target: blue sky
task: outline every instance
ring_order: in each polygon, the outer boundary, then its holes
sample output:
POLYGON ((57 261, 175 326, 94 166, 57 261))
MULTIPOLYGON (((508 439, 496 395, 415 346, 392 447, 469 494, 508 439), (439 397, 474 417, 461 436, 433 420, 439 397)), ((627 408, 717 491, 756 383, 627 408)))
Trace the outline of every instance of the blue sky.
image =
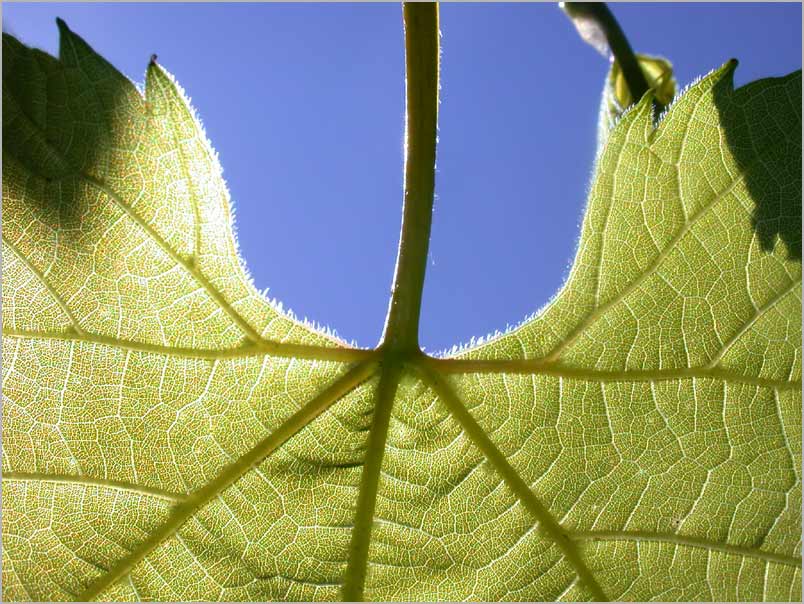
MULTIPOLYGON (((57 52, 57 15, 135 82, 141 81, 151 53, 179 79, 194 104, 219 155, 235 203, 240 247, 256 284, 302 316, 335 329, 340 336, 364 346, 374 346, 382 331, 397 248, 401 208, 404 66, 401 12, 399 4, 3 4, 3 28, 30 45, 57 52)), ((574 255, 592 167, 599 95, 607 68, 605 60, 579 39, 570 22, 554 4, 443 4, 441 15, 443 56, 436 202, 420 339, 427 350, 439 350, 516 323, 545 304, 562 285, 574 255)), ((611 8, 637 51, 662 55, 672 60, 681 86, 734 57, 741 60, 735 78, 738 85, 763 77, 785 74, 801 67, 801 4, 692 4, 615 4, 611 8)))

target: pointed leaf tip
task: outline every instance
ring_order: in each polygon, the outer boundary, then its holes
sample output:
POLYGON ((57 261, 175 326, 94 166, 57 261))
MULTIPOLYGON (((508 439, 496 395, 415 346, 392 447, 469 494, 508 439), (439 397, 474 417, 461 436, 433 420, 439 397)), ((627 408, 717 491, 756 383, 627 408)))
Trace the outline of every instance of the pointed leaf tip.
POLYGON ((77 37, 72 31, 67 24, 62 18, 58 17, 57 16, 56 21, 60 36, 60 46, 66 38, 77 37))
POLYGON ((719 83, 725 82, 725 86, 732 91, 734 90, 734 74, 739 62, 736 58, 730 58, 720 67, 714 70, 702 78, 705 80, 711 77, 711 86, 715 86, 719 83))
POLYGON ((739 65, 739 61, 735 58, 730 58, 722 67, 720 71, 725 75, 731 76, 739 65))

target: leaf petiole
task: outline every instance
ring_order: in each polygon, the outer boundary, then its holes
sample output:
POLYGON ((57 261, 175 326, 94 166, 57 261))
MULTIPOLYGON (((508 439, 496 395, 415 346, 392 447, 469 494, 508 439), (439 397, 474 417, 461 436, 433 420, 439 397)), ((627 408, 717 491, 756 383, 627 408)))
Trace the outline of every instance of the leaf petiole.
POLYGON ((602 2, 561 2, 560 7, 573 21, 581 36, 592 45, 599 49, 600 37, 604 38, 615 60, 619 64, 632 98, 637 101, 648 91, 649 86, 635 54, 621 27, 606 4, 602 2))
POLYGON ((383 335, 380 344, 381 349, 406 354, 419 352, 418 333, 421 304, 432 218, 438 102, 439 62, 439 32, 437 3, 403 3, 406 57, 406 118, 403 216, 400 240, 391 297, 383 335))

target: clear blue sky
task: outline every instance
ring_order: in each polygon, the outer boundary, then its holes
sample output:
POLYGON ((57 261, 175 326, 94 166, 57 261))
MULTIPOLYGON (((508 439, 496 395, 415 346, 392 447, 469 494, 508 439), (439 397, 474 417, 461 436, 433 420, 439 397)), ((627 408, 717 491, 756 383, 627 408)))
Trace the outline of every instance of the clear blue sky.
MULTIPOLYGON (((130 78, 140 83, 152 52, 188 91, 221 160, 236 208, 240 247, 256 283, 300 315, 334 328, 341 337, 372 347, 381 334, 395 259, 400 224, 404 75, 401 11, 399 4, 3 4, 3 27, 30 45, 57 52, 57 15, 130 78)), ((444 4, 441 17, 443 40, 442 95, 436 205, 420 337, 427 351, 439 350, 518 322, 545 304, 563 283, 575 251, 593 160, 599 95, 608 64, 579 38, 570 22, 554 4, 444 4)), ((611 6, 636 50, 671 58, 682 86, 733 57, 739 58, 737 85, 762 77, 785 74, 801 67, 801 6, 797 4, 614 4, 611 6)))

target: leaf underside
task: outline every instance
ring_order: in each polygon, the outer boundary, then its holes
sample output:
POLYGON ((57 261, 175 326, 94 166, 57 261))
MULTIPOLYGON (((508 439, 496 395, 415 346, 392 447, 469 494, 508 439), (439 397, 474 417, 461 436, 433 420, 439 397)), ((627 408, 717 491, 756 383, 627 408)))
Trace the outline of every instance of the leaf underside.
POLYGON ((390 368, 376 352, 355 350, 281 313, 254 289, 237 255, 228 196, 216 157, 179 86, 161 66, 150 64, 143 94, 62 24, 59 60, 3 35, 3 597, 8 600, 338 600, 352 584, 370 600, 801 600, 801 73, 732 89, 733 62, 690 86, 655 126, 648 96, 620 118, 599 158, 575 263, 566 284, 547 308, 508 334, 449 358, 414 357, 390 368), (381 399, 392 402, 384 433, 374 411, 381 399), (378 480, 361 480, 365 467, 379 468, 378 480))

